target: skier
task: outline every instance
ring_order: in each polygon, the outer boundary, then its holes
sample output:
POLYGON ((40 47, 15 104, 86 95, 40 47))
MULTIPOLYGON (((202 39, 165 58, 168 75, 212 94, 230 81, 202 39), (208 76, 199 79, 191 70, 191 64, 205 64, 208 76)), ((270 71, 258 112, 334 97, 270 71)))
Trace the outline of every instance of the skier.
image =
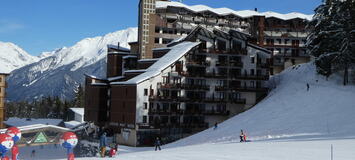
POLYGON ((214 130, 216 130, 218 126, 218 125, 217 121, 214 126, 214 130))
POLYGON ((160 148, 161 142, 157 136, 155 143, 155 151, 157 151, 157 149, 161 150, 161 146, 160 148))
POLYGON ((307 90, 308 92, 310 87, 308 83, 307 82, 307 90))
POLYGON ((244 133, 242 129, 241 131, 240 138, 240 142, 244 142, 244 133))
POLYGON ((106 146, 107 143, 106 132, 102 132, 104 133, 100 136, 100 145, 101 153, 101 157, 105 157, 106 148, 107 144, 106 146))

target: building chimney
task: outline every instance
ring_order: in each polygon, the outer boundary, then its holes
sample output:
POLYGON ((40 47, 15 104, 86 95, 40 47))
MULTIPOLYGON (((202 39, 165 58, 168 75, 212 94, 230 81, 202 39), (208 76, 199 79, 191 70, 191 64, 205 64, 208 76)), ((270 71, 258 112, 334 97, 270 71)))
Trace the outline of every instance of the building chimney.
POLYGON ((258 10, 258 8, 253 9, 257 12, 258 10))

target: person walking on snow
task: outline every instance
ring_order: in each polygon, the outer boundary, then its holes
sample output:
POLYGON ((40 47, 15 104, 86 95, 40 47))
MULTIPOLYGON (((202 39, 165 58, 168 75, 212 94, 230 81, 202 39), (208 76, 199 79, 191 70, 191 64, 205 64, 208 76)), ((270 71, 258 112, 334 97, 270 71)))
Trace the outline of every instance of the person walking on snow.
POLYGON ((107 144, 107 140, 106 133, 105 131, 100 137, 100 152, 101 150, 100 154, 101 152, 101 157, 105 157, 106 148, 107 144))
POLYGON ((155 151, 157 151, 157 149, 161 150, 161 149, 160 145, 161 147, 161 142, 157 136, 155 143, 155 151))
POLYGON ((307 82, 307 90, 308 92, 310 87, 308 83, 307 82))
POLYGON ((216 130, 218 126, 218 125, 217 121, 214 126, 214 130, 216 130))
POLYGON ((243 130, 241 130, 240 137, 240 142, 244 142, 244 134, 243 130))

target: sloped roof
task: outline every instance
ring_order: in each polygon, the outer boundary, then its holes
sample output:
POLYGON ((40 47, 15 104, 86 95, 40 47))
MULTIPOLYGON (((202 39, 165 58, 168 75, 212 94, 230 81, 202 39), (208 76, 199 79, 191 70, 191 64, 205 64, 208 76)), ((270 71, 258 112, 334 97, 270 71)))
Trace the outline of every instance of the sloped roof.
POLYGON ((250 10, 245 10, 237 11, 227 8, 212 8, 205 5, 199 5, 189 6, 179 2, 171 1, 172 2, 166 1, 157 1, 156 4, 156 8, 162 8, 175 7, 184 8, 193 12, 198 13, 207 12, 211 12, 215 14, 223 16, 228 15, 234 15, 243 18, 247 18, 255 16, 265 16, 266 18, 273 17, 284 20, 296 19, 297 18, 311 20, 313 16, 314 15, 308 15, 301 13, 294 12, 286 14, 284 14, 268 11, 270 12, 265 12, 261 13, 256 11, 250 10))
POLYGON ((68 108, 71 110, 75 113, 83 116, 84 114, 84 108, 68 108))
POLYGON ((162 72, 161 71, 173 64, 189 51, 193 48, 200 44, 199 42, 183 42, 181 43, 176 45, 172 47, 170 47, 170 51, 162 57, 156 62, 151 66, 143 73, 127 81, 121 82, 112 82, 109 84, 115 85, 134 84, 138 84, 148 79, 158 75, 162 72))

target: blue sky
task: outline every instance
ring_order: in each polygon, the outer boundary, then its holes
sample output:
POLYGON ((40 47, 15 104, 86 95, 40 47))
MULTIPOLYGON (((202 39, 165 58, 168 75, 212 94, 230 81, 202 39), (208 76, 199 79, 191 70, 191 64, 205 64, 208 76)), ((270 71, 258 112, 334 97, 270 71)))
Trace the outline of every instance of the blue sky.
MULTIPOLYGON (((130 27, 137 27, 137 22, 138 0, 0 0, 0 41, 8 42, 12 42, 18 45, 33 55, 38 55, 44 51, 48 51, 65 46, 72 46, 77 42, 84 38, 98 36, 130 27)), ((189 5, 204 4, 215 8, 222 7, 226 7, 237 10, 251 9, 258 8, 259 11, 274 11, 282 13, 295 12, 300 12, 308 14, 313 14, 314 8, 320 4, 321 0, 183 0, 184 3, 189 5)))

